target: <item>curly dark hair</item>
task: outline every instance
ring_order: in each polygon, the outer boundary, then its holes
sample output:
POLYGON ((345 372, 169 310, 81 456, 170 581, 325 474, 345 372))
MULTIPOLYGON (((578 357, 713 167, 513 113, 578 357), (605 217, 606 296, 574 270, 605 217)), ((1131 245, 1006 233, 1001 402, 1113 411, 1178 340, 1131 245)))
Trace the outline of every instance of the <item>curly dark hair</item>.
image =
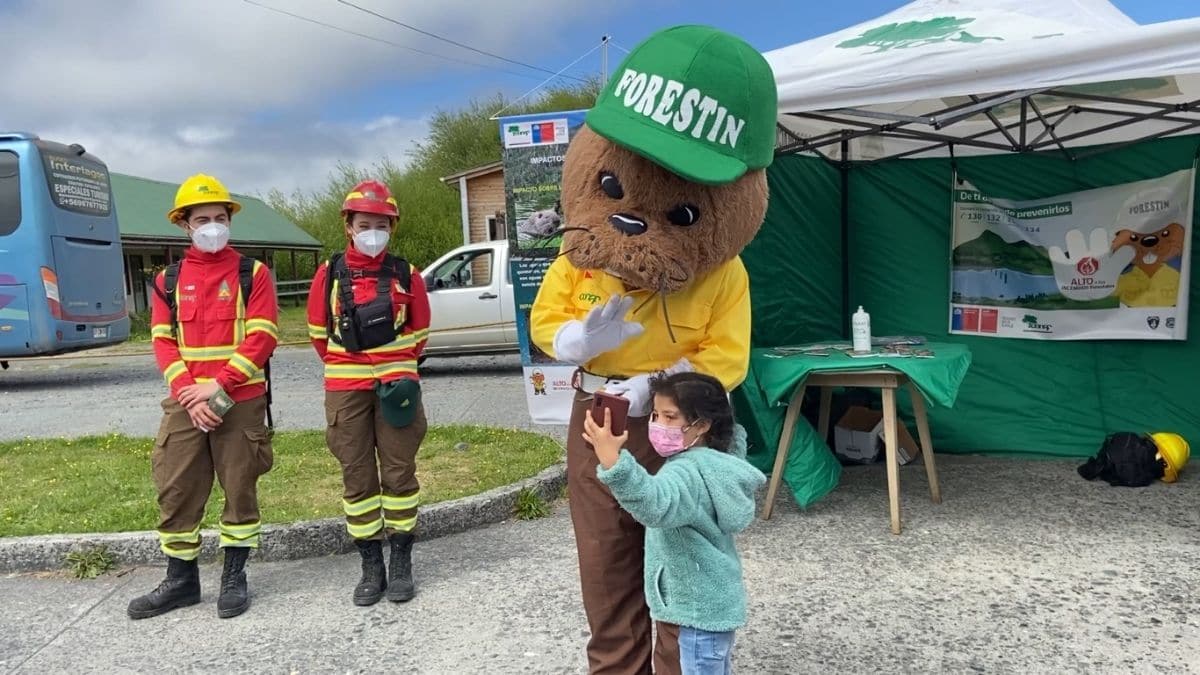
POLYGON ((686 372, 653 378, 649 381, 651 394, 665 397, 673 400, 689 425, 703 419, 708 421, 711 429, 705 434, 706 446, 727 453, 732 442, 734 423, 733 411, 722 383, 712 376, 695 372, 686 372))

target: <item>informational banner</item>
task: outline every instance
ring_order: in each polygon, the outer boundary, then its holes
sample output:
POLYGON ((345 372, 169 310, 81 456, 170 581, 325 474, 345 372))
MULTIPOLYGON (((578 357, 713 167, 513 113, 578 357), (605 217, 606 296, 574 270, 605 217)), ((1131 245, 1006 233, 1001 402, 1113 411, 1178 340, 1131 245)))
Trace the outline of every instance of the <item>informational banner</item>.
POLYGON ((499 118, 502 143, 511 274, 516 310, 516 326, 520 344, 529 412, 534 423, 564 425, 569 421, 574 394, 571 380, 576 366, 557 362, 531 342, 529 327, 531 309, 546 270, 558 253, 561 243, 562 210, 559 198, 563 163, 569 143, 582 126, 586 111, 571 111, 499 118))
POLYGON ((1052 340, 1186 340, 1195 167, 1157 178, 1028 201, 1016 201, 991 197, 960 177, 953 186, 953 237, 951 260, 950 333, 967 335, 1052 340))

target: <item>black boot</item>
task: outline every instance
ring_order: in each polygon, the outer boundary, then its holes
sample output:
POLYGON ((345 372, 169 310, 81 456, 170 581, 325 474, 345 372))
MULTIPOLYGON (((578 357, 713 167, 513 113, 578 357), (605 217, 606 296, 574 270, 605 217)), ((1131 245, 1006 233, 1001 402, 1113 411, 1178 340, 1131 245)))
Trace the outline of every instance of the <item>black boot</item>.
POLYGON ((391 602, 406 602, 414 597, 414 587, 412 579, 411 553, 414 536, 410 533, 398 532, 390 536, 390 553, 387 597, 391 602))
POLYGON ((174 609, 194 605, 200 602, 201 594, 197 561, 187 561, 169 556, 166 577, 155 590, 131 600, 126 611, 131 619, 143 619, 159 615, 174 609))
POLYGON ((218 617, 223 618, 230 618, 240 615, 248 609, 250 603, 244 566, 250 553, 250 547, 224 547, 224 566, 221 582, 221 590, 218 600, 218 617))
POLYGON ((353 599, 355 605, 362 606, 373 605, 381 599, 387 586, 386 573, 382 550, 382 542, 378 540, 356 540, 356 545, 359 550, 362 560, 362 577, 354 590, 353 599))

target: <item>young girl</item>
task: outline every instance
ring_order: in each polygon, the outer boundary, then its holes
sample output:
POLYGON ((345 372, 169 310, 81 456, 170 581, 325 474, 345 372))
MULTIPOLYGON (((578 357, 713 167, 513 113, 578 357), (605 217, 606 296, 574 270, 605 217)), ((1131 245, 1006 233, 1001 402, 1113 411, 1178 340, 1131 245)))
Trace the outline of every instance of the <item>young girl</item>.
POLYGON ((657 453, 669 459, 653 477, 622 447, 628 435, 614 436, 611 431, 611 415, 607 409, 601 422, 588 415, 583 436, 593 447, 600 464, 596 475, 607 485, 621 506, 646 527, 644 589, 653 620, 680 626, 679 643, 682 673, 730 673, 734 631, 746 621, 746 595, 733 535, 749 526, 755 514, 754 492, 765 483, 765 475, 745 461, 746 437, 744 429, 735 423, 725 390, 716 378, 690 371, 654 380, 650 385, 654 401, 648 436, 657 453))

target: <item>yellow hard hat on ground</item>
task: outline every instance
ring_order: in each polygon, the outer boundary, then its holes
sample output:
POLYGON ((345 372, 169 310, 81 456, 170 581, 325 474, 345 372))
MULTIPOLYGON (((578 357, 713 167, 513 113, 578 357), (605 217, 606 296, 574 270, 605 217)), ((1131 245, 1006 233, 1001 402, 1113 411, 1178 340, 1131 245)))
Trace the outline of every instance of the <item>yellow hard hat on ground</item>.
POLYGON ((187 208, 203 204, 224 204, 228 205, 232 214, 236 214, 241 208, 240 204, 232 199, 230 193, 222 183, 214 177, 203 174, 197 174, 190 177, 181 184, 176 195, 173 209, 168 212, 167 217, 173 223, 178 222, 187 208))
POLYGON ((1165 466, 1162 480, 1169 483, 1174 482, 1178 479, 1178 475, 1190 457, 1190 448, 1188 442, 1178 434, 1163 432, 1151 434, 1151 437, 1158 449, 1158 457, 1164 461, 1165 466))

